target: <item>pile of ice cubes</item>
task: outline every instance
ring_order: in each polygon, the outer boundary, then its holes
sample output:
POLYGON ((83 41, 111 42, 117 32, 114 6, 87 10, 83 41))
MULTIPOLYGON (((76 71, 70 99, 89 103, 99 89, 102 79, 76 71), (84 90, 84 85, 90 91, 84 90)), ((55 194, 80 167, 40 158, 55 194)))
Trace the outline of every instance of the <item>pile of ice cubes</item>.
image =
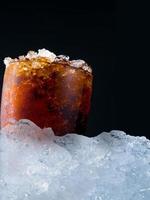
POLYGON ((90 138, 75 134, 68 134, 61 137, 55 136, 50 128, 41 129, 32 122, 26 119, 12 123, 12 125, 6 127, 1 130, 0 143, 0 199, 3 200, 150 200, 150 141, 143 137, 135 137, 126 135, 124 132, 118 131, 112 131, 109 133, 104 132, 97 136, 90 138))

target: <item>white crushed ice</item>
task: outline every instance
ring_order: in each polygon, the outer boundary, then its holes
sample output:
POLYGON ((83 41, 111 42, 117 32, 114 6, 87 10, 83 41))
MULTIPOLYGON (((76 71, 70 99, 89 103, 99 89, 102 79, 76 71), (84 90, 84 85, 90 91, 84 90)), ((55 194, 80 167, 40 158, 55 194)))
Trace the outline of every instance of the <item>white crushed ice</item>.
POLYGON ((4 64, 6 65, 6 67, 14 60, 10 57, 6 57, 4 60, 4 64))
POLYGON ((26 58, 30 59, 40 57, 44 57, 48 59, 50 61, 48 62, 53 62, 55 60, 56 56, 53 52, 49 52, 51 51, 45 49, 44 47, 43 49, 39 49, 38 52, 33 51, 29 51, 26 56, 19 56, 19 59, 13 59, 9 57, 7 57, 4 59, 4 63, 6 66, 6 67, 12 62, 20 60, 24 60, 26 58))
POLYGON ((109 133, 104 132, 97 136, 90 138, 75 134, 68 134, 62 137, 54 136, 51 128, 41 129, 32 122, 24 119, 17 122, 12 122, 12 125, 1 130, 0 143, 0 196, 1 200, 66 200, 150 200, 150 141, 143 137, 135 137, 127 135, 123 132, 119 131, 112 131, 109 133))
POLYGON ((52 62, 55 60, 56 56, 55 54, 45 49, 39 49, 38 52, 38 56, 43 57, 45 57, 49 59, 51 63, 52 62))
MULTIPOLYGON (((62 59, 68 61, 69 61, 69 56, 61 55, 56 56, 53 52, 50 51, 45 49, 44 47, 43 49, 39 49, 38 52, 33 51, 29 51, 26 56, 22 55, 23 56, 19 56, 18 60, 17 58, 13 59, 9 57, 6 57, 4 60, 4 65, 5 63, 6 67, 8 67, 10 63, 15 62, 13 61, 25 60, 26 58, 31 59, 41 57, 47 58, 50 63, 56 60, 58 60, 62 59)), ((70 65, 73 67, 77 68, 81 68, 91 73, 92 71, 91 66, 90 68, 84 60, 72 60, 71 62, 70 60, 70 65)))
POLYGON ((71 66, 77 68, 81 68, 85 70, 86 71, 90 72, 91 74, 92 70, 87 64, 84 60, 77 59, 79 60, 74 60, 70 61, 71 66))
POLYGON ((55 58, 59 60, 64 60, 69 61, 70 57, 69 59, 69 56, 65 55, 59 55, 55 58))

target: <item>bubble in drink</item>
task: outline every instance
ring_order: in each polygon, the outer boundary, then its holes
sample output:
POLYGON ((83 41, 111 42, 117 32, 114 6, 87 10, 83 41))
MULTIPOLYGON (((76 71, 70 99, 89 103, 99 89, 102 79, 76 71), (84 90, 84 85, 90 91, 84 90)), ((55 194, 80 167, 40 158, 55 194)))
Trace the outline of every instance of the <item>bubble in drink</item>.
POLYGON ((57 56, 47 50, 43 49, 38 51, 38 53, 31 51, 25 56, 21 56, 17 59, 6 58, 4 61, 6 65, 4 77, 1 107, 1 126, 3 127, 9 124, 12 119, 18 120, 23 119, 28 119, 32 121, 42 128, 47 127, 52 127, 56 135, 63 135, 68 132, 72 132, 81 133, 85 132, 87 123, 88 116, 90 109, 90 105, 92 90, 92 81, 93 77, 91 68, 82 60, 69 60, 69 57, 63 56, 57 56))

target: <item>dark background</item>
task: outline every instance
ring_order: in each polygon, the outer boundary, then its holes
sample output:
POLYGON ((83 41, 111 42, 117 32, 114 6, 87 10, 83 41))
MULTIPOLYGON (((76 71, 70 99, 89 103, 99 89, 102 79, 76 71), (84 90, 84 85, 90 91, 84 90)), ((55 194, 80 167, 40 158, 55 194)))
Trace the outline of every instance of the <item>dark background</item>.
POLYGON ((101 1, 97 3, 91 1, 84 3, 73 1, 69 3, 61 2, 54 3, 54 2, 29 3, 25 2, 17 3, 10 3, 0 8, 0 74, 1 86, 4 70, 3 58, 7 56, 15 57, 19 55, 24 54, 29 50, 36 50, 42 48, 46 48, 58 54, 64 54, 68 55, 73 59, 81 58, 86 60, 93 67, 94 81, 92 104, 88 128, 86 135, 93 136, 103 131, 108 131, 114 129, 122 130, 133 135, 144 135, 150 138, 150 131, 149 118, 150 109, 149 89, 150 85, 149 76, 149 66, 148 55, 146 55, 147 39, 147 29, 149 23, 146 22, 146 12, 142 10, 142 5, 122 3, 113 0, 111 1, 101 1))

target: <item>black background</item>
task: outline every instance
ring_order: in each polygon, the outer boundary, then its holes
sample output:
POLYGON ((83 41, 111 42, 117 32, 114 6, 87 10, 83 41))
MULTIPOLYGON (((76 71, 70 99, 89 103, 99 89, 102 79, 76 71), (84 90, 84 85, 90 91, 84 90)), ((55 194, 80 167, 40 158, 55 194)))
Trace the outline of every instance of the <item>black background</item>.
POLYGON ((73 59, 83 58, 93 67, 94 80, 92 104, 88 127, 86 135, 93 136, 103 131, 108 131, 114 129, 122 130, 133 135, 144 135, 150 138, 150 127, 149 123, 150 119, 149 115, 150 111, 149 87, 150 83, 149 78, 149 65, 148 56, 146 52, 148 33, 148 27, 146 11, 142 11, 142 5, 122 3, 113 0, 111 1, 101 1, 96 3, 91 1, 82 3, 76 1, 64 2, 51 2, 31 3, 23 2, 17 3, 13 2, 1 7, 0 16, 0 70, 1 86, 4 70, 3 58, 7 56, 15 57, 24 54, 29 50, 36 50, 42 48, 46 48, 58 54, 64 54, 68 55, 73 59))

